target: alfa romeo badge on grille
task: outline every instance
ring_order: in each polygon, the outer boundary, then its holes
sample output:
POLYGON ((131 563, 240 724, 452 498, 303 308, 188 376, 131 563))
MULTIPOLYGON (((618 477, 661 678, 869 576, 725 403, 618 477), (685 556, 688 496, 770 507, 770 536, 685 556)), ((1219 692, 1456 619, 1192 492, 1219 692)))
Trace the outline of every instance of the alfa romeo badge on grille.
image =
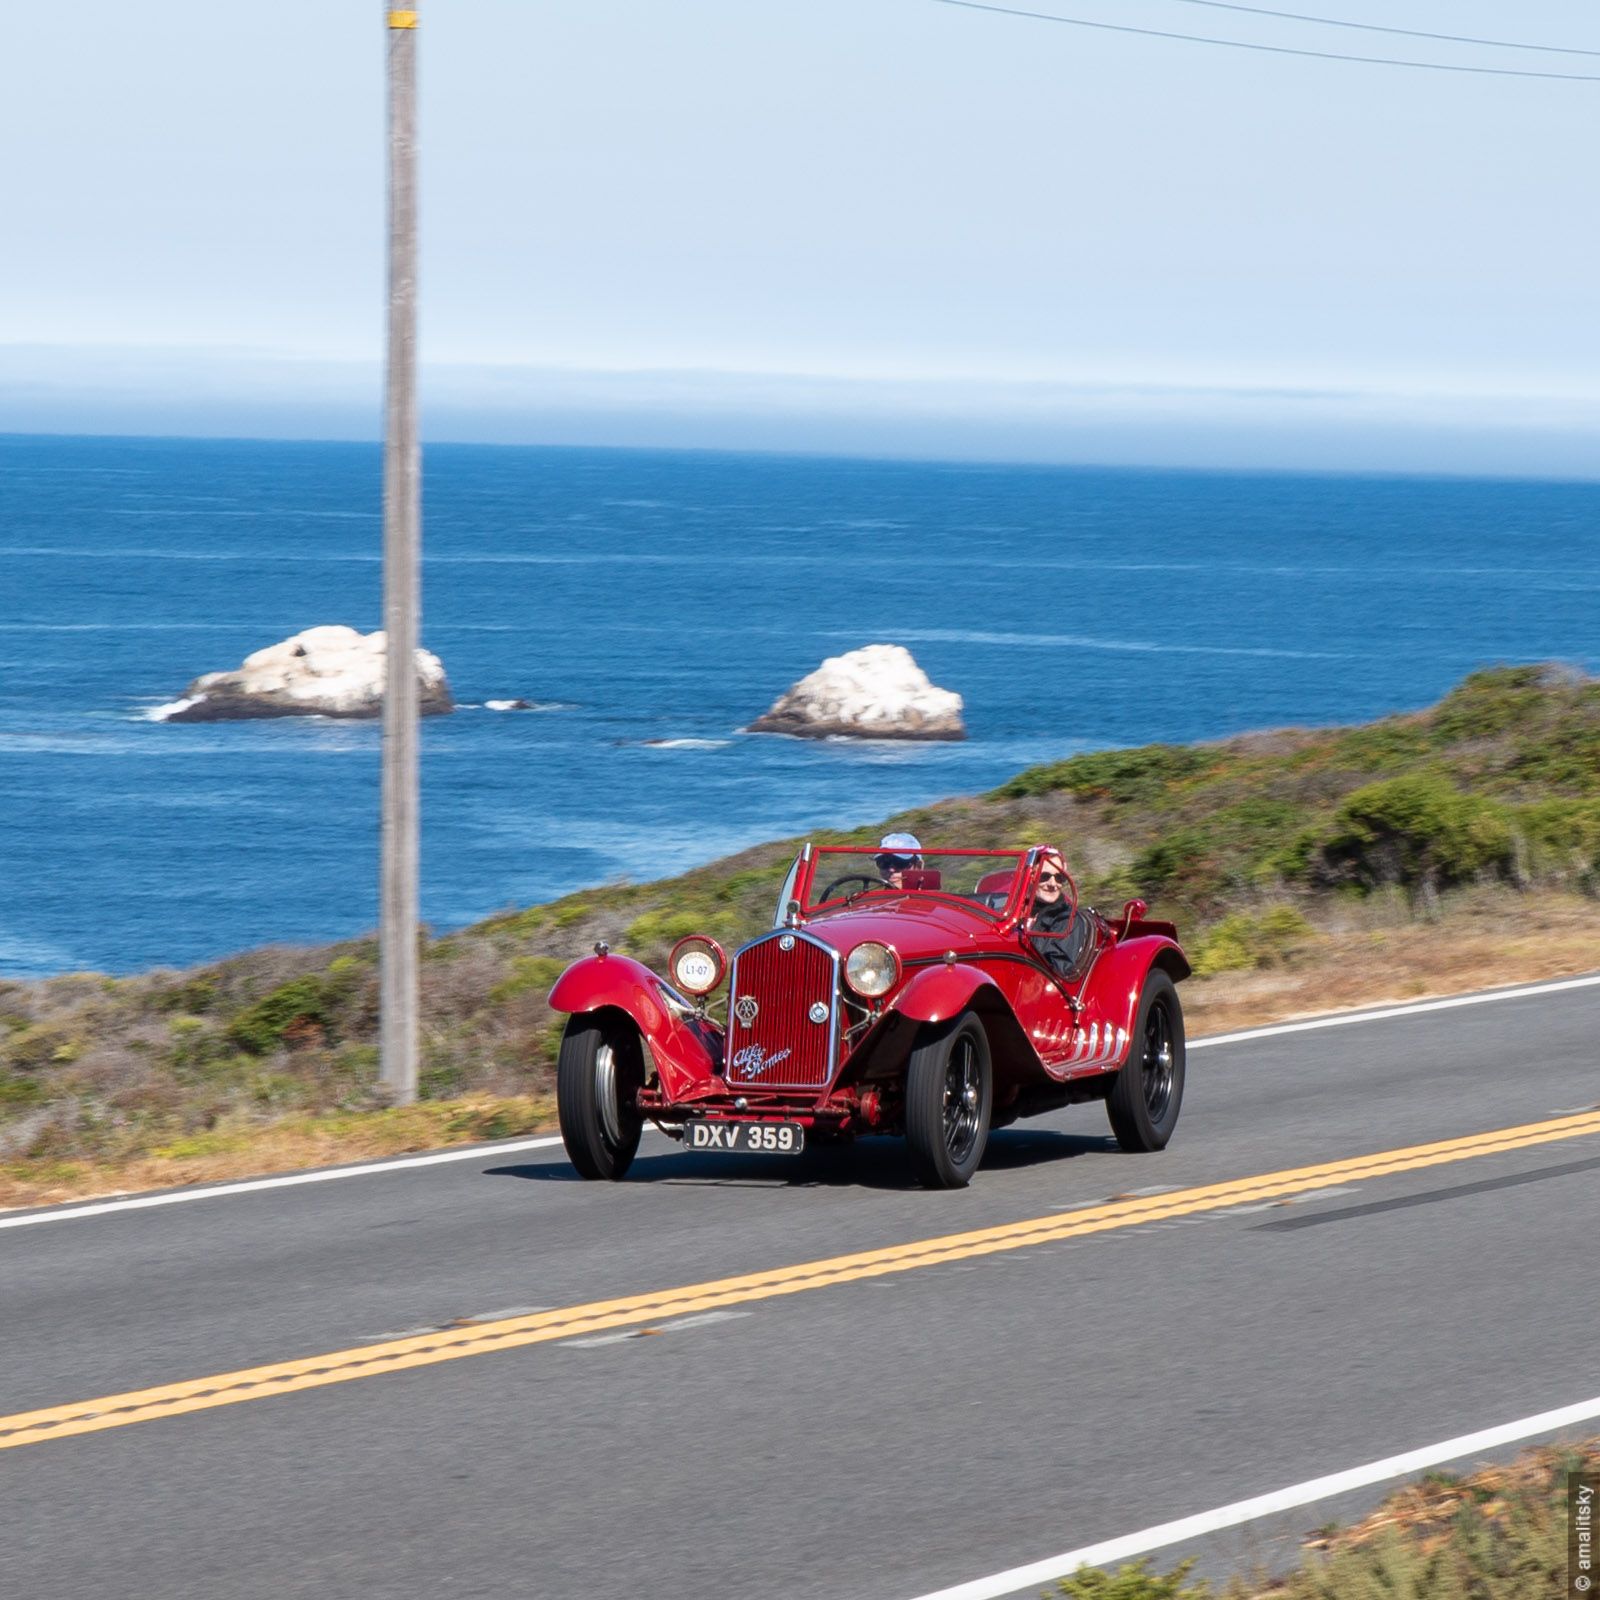
POLYGON ((792 934, 785 934, 780 937, 779 942, 779 949, 786 952, 793 950, 796 941, 792 934))
POLYGON ((754 997, 746 995, 739 998, 734 1007, 735 1016, 740 1023, 747 1028, 753 1024, 759 1013, 759 1006, 754 997))

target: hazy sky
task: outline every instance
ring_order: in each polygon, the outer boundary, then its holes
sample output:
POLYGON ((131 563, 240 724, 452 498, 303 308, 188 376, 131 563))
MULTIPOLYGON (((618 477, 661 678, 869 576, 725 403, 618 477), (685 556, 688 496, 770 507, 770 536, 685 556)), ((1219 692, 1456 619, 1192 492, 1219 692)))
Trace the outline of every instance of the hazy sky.
MULTIPOLYGON (((1065 27, 913 0, 422 0, 425 404, 434 436, 945 449, 1139 459, 1203 454, 1226 435, 1249 453, 1372 461, 1404 434, 1417 462, 1600 471, 1600 214, 1591 177, 1600 129, 1600 84, 1457 76, 1241 52, 1065 27)), ((0 276, 0 428, 371 434, 382 323, 382 5, 283 0, 264 8, 197 0, 8 7, 0 86, 8 152, 0 276)), ((1496 52, 1274 21, 1168 0, 1034 0, 1035 10, 1279 44, 1600 74, 1600 59, 1496 52)), ((1306 9, 1355 20, 1600 48, 1600 9, 1571 0, 1306 0, 1306 9)))

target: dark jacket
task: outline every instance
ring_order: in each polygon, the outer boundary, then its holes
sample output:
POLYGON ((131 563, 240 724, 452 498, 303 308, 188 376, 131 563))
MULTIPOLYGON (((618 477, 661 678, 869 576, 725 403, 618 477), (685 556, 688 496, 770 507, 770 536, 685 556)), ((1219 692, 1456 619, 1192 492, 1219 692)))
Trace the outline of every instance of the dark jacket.
POLYGON ((1049 936, 1032 941, 1036 951, 1057 973, 1068 974, 1077 964, 1084 952, 1091 934, 1091 913, 1085 908, 1074 908, 1063 898, 1055 904, 1047 905, 1036 901, 1034 914, 1029 925, 1030 931, 1049 936))

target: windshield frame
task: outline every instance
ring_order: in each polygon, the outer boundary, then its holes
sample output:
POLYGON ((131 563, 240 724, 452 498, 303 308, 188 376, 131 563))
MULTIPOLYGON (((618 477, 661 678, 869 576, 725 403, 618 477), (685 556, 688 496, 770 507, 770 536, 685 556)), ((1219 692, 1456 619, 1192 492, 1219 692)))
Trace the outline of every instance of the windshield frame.
POLYGON ((779 894, 772 924, 773 929, 782 927, 790 920, 790 905, 799 906, 800 877, 812 854, 812 847, 808 842, 793 860, 786 874, 779 894))
POLYGON ((960 857, 1001 858, 1013 861, 1013 877, 1005 904, 997 910, 955 891, 901 888, 889 886, 857 891, 852 896, 813 903, 812 894, 818 878, 833 875, 823 862, 838 863, 841 858, 858 857, 870 865, 883 848, 877 845, 812 845, 808 843, 795 865, 800 869, 792 890, 803 917, 823 916, 849 909, 882 909, 885 899, 915 897, 957 907, 980 916, 1002 928, 1016 920, 1028 899, 1027 890, 1036 864, 1037 846, 1009 848, 941 848, 924 846, 920 853, 925 857, 960 857))

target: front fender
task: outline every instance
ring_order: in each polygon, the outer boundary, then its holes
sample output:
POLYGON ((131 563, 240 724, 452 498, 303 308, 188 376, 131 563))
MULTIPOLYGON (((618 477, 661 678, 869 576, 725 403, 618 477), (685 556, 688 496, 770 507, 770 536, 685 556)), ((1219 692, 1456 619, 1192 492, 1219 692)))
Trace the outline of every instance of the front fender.
POLYGON ((648 967, 629 957, 609 954, 586 957, 565 969, 550 992, 548 1002, 554 1010, 575 1014, 588 1013, 608 1005, 626 1010, 647 1034, 663 1027, 668 1017, 655 976, 648 967))
POLYGON ((609 954, 583 958, 565 971, 551 990, 547 1003, 556 1011, 584 1015, 607 1007, 621 1010, 634 1020, 648 1046, 668 1099, 678 1100, 718 1072, 722 1061, 722 1036, 713 1023, 684 1018, 665 1003, 659 978, 646 966, 630 957, 609 954))
MULTIPOLYGON (((915 1025, 945 1021, 969 1009, 979 1017, 988 1035, 996 1081, 1001 1086, 1030 1082, 1045 1077, 1044 1065, 1004 992, 989 974, 972 964, 942 964, 922 970, 901 990, 889 1007, 890 1017, 905 1017, 914 1027, 892 1031, 893 1044, 883 1041, 883 1060, 894 1061, 913 1043, 915 1025)), ((874 1062, 875 1072, 883 1069, 874 1062)))
POLYGON ((925 969, 910 980, 891 1003, 889 1008, 920 1023, 944 1021, 958 1014, 972 1004, 979 990, 989 988, 999 997, 998 987, 986 973, 970 965, 943 964, 925 969))

